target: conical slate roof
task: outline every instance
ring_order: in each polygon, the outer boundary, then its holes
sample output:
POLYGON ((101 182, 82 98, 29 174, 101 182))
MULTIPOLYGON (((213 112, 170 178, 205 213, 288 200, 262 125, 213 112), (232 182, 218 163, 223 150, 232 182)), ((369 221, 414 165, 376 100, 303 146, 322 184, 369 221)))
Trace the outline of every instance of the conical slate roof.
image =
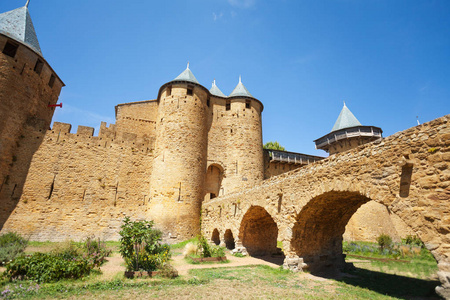
POLYGON ((210 90, 209 90, 212 95, 214 95, 222 97, 226 97, 225 93, 224 95, 223 92, 216 86, 215 79, 212 84, 212 86, 210 90))
POLYGON ((14 10, 0 14, 0 33, 4 34, 20 42, 25 44, 33 49, 42 55, 41 49, 39 44, 35 30, 30 16, 27 5, 26 6, 18 8, 14 10))
POLYGON ((198 84, 200 84, 199 83, 195 77, 194 75, 189 68, 189 64, 188 62, 187 68, 178 76, 173 80, 176 81, 185 81, 192 82, 198 84))
POLYGON ((346 128, 358 126, 362 126, 361 124, 347 107, 344 101, 344 106, 341 111, 338 118, 335 123, 333 127, 331 132, 346 128))
POLYGON ((239 78, 239 82, 238 84, 229 96, 229 97, 242 96, 246 97, 250 97, 254 98, 249 92, 246 88, 242 83, 241 80, 241 75, 239 78))

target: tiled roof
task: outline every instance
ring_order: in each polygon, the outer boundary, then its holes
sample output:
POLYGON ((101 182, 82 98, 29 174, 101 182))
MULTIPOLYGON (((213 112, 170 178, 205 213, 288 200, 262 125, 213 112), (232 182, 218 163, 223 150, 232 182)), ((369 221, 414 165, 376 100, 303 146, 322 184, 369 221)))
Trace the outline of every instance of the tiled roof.
POLYGON ((338 118, 335 123, 333 127, 331 132, 346 128, 357 126, 362 126, 360 122, 357 119, 347 107, 344 101, 344 106, 341 111, 338 118))
POLYGON ((40 47, 33 24, 28 10, 27 6, 24 6, 11 11, 0 14, 0 33, 4 34, 20 42, 25 44, 33 49, 42 55, 40 47))
POLYGON ((246 88, 242 83, 241 81, 241 77, 239 77, 239 82, 238 84, 229 96, 229 97, 242 96, 246 97, 250 97, 254 98, 249 92, 246 88))

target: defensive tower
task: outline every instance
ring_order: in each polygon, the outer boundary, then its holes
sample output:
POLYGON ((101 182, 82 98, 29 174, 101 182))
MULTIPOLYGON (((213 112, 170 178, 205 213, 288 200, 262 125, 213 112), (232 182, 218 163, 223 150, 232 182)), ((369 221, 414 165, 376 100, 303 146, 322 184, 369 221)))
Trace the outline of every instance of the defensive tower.
POLYGON ((178 77, 162 86, 158 94, 158 115, 156 123, 156 133, 155 156, 152 173, 149 212, 151 218, 167 233, 180 238, 188 238, 200 233, 200 219, 201 203, 204 196, 204 186, 206 170, 207 142, 207 115, 210 111, 207 102, 209 98, 209 91, 199 83, 189 68, 189 63, 187 68, 178 77))
POLYGON ((363 126, 346 106, 344 101, 344 105, 330 133, 314 141, 317 149, 321 149, 329 153, 330 155, 348 150, 369 142, 377 140, 382 138, 382 132, 381 128, 373 126, 363 126))
POLYGON ((33 154, 38 148, 44 135, 49 127, 54 111, 53 105, 57 102, 61 89, 64 84, 43 57, 33 24, 28 9, 29 0, 26 5, 11 11, 0 14, 0 166, 0 229, 19 199, 33 154))

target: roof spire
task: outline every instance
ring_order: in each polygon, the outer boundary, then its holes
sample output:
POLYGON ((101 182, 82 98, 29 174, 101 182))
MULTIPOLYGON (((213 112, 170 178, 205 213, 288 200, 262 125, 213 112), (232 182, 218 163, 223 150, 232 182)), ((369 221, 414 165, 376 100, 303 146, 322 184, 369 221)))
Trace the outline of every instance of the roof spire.
POLYGON ((343 102, 344 106, 346 106, 345 99, 343 102))
POLYGON ((241 75, 239 75, 239 83, 241 83, 241 75))
MULTIPOLYGON (((190 64, 188 60, 187 65, 187 69, 189 69, 189 66, 190 64)), ((28 0, 28 1, 29 1, 30 0, 28 0)))
POLYGON ((25 3, 25 7, 27 7, 28 8, 30 0, 27 0, 26 5, 25 3))
POLYGON ((216 82, 215 77, 213 81, 213 86, 216 86, 216 82))

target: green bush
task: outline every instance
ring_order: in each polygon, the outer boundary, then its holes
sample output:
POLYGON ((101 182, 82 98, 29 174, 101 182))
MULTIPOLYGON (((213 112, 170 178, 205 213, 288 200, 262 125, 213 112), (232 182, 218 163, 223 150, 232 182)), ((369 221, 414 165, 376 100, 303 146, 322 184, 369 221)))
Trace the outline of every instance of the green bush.
POLYGON ((23 280, 25 279, 32 280, 39 282, 50 282, 70 278, 77 279, 89 274, 93 266, 87 259, 80 257, 69 259, 64 258, 63 255, 57 255, 50 253, 34 253, 33 255, 20 257, 6 264, 6 270, 4 274, 7 279, 12 280, 16 279, 23 280))
POLYGON ((402 242, 408 245, 415 245, 420 247, 423 248, 425 247, 423 242, 421 241, 419 237, 411 235, 407 235, 405 239, 402 239, 402 242))
POLYGON ((198 239, 198 247, 200 254, 201 252, 201 257, 224 257, 225 255, 225 250, 223 247, 217 246, 212 246, 205 237, 200 235, 197 239, 198 239))
POLYGON ((0 235, 0 266, 12 260, 20 254, 24 252, 25 248, 27 247, 28 241, 24 238, 18 234, 13 232, 12 232, 0 235))
POLYGON ((94 266, 98 267, 104 263, 106 257, 110 255, 112 251, 111 250, 107 248, 106 243, 100 240, 100 238, 96 239, 94 238, 96 237, 87 237, 83 243, 82 249, 86 254, 88 258, 94 265, 94 266))
POLYGON ((132 222, 129 217, 125 217, 124 222, 119 233, 121 237, 120 240, 120 252, 125 261, 127 267, 127 271, 137 271, 142 270, 149 271, 153 271, 157 269, 170 259, 170 247, 166 244, 161 244, 162 238, 162 231, 153 228, 154 222, 152 221, 136 221, 132 222))
POLYGON ((392 239, 389 235, 385 234, 381 234, 377 239, 377 241, 381 251, 386 250, 384 249, 390 250, 392 247, 392 239))

